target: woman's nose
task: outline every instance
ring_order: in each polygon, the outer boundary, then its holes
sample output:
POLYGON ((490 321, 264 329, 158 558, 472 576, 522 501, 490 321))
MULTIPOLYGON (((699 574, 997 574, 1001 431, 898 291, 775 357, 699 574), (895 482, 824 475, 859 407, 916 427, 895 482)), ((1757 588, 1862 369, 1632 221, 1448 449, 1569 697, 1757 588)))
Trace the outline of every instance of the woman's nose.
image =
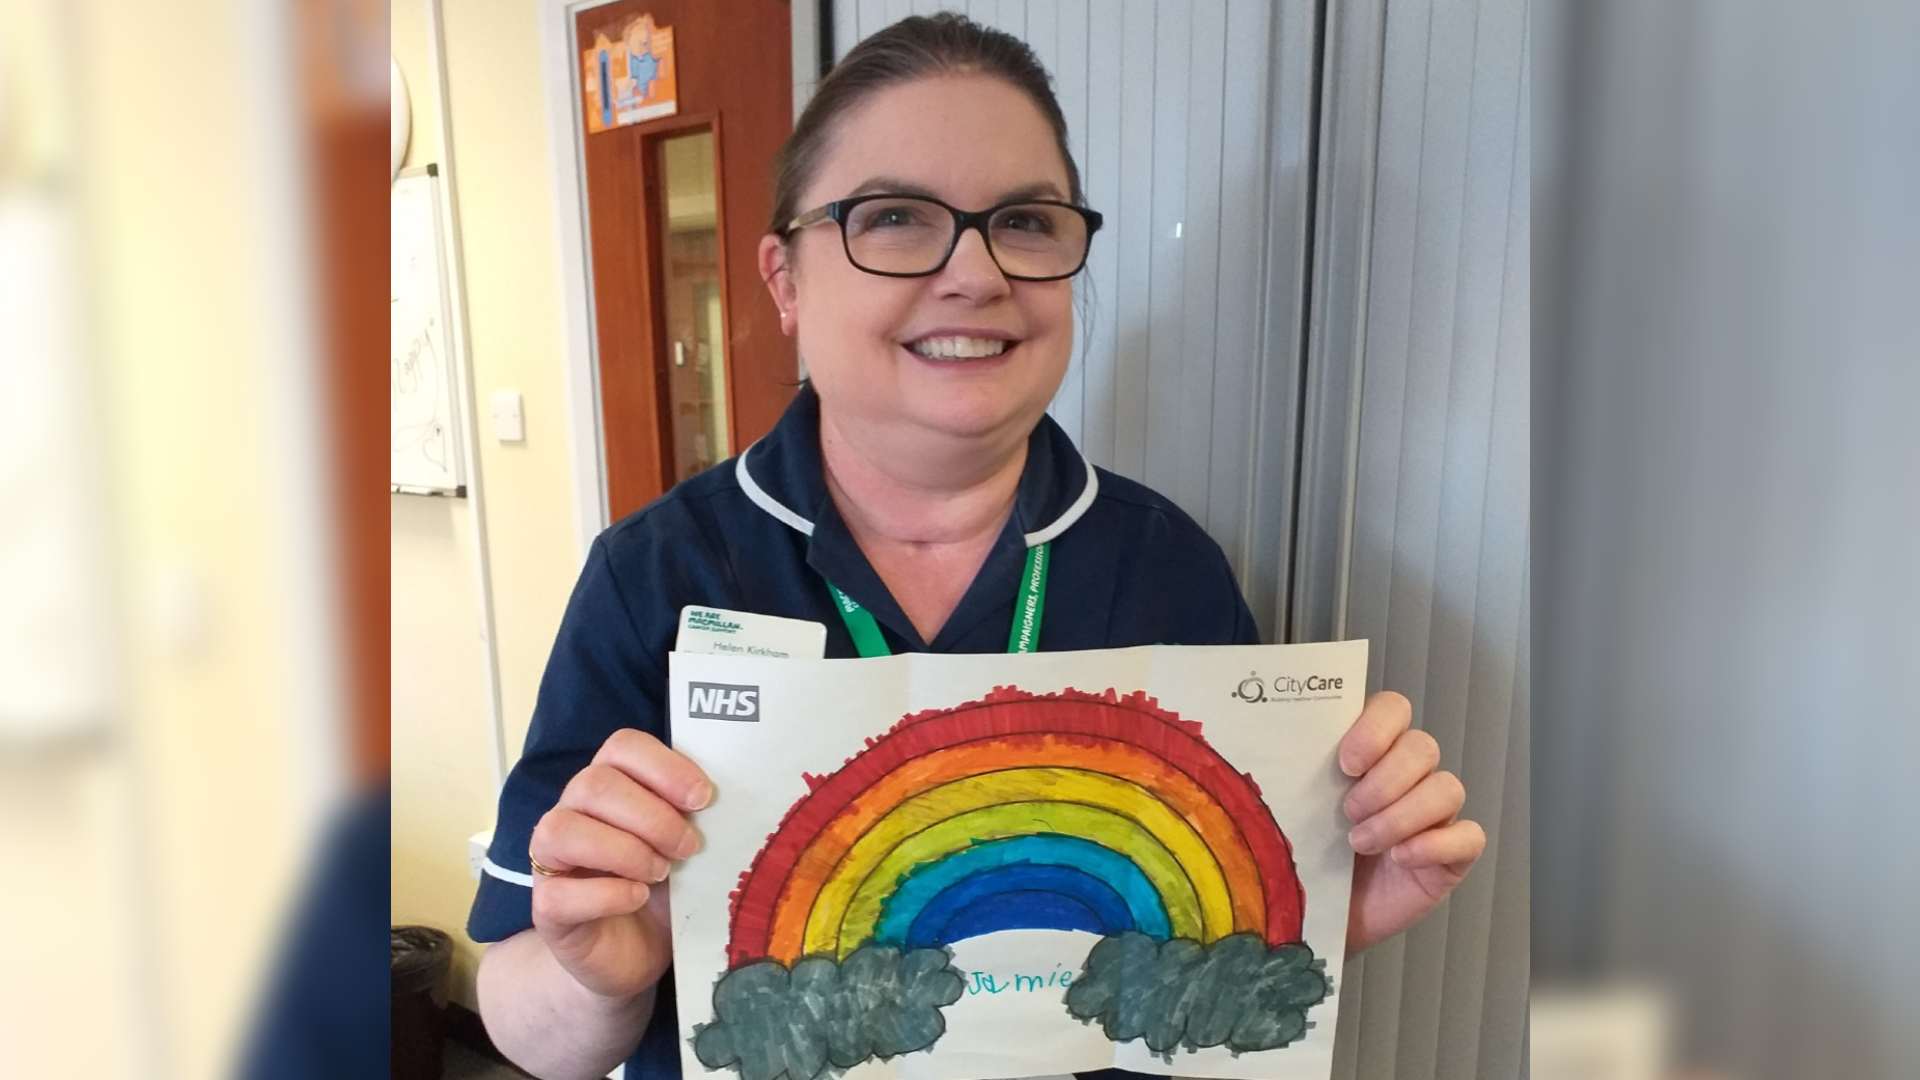
POLYGON ((943 294, 962 295, 977 302, 1005 295, 1010 292, 1010 284, 994 259, 978 229, 967 229, 960 235, 953 253, 936 280, 943 294))

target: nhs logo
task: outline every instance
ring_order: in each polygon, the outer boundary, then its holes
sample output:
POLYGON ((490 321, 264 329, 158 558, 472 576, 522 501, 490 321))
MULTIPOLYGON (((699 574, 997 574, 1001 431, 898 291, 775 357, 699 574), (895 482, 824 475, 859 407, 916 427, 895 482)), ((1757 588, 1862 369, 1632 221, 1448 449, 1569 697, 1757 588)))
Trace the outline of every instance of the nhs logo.
POLYGON ((695 682, 689 682, 689 717, 701 719, 745 721, 757 721, 759 717, 759 704, 760 688, 756 686, 695 682))

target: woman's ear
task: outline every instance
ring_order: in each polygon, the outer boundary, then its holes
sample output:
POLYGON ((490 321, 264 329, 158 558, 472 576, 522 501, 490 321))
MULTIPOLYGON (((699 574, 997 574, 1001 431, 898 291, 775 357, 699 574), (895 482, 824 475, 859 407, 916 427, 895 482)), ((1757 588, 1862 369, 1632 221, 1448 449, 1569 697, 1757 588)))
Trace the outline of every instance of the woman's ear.
POLYGON ((779 315, 780 328, 783 335, 792 336, 796 327, 797 318, 795 310, 797 298, 789 261, 791 254, 785 242, 778 236, 770 233, 763 236, 758 249, 758 268, 779 315))

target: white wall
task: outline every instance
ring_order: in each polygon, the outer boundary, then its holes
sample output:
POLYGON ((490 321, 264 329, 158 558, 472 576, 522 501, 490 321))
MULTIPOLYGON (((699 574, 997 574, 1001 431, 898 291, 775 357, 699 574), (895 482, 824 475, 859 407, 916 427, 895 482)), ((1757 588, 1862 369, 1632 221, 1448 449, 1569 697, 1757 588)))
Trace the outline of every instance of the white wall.
MULTIPOLYGON (((445 5, 444 27, 455 188, 460 207, 472 390, 483 404, 494 389, 514 388, 524 395, 526 441, 510 445, 494 442, 482 407, 476 484, 484 484, 505 742, 510 762, 522 744, 546 656, 578 568, 565 423, 563 350, 546 112, 533 2, 445 5)), ((392 495, 393 919, 435 925, 454 934, 459 946, 454 995, 471 1006, 472 970, 479 951, 461 932, 474 887, 466 862, 466 838, 492 824, 496 798, 473 524, 464 500, 392 495)), ((409 165, 444 159, 428 40, 427 0, 396 0, 391 9, 393 48, 413 88, 415 131, 409 165)))

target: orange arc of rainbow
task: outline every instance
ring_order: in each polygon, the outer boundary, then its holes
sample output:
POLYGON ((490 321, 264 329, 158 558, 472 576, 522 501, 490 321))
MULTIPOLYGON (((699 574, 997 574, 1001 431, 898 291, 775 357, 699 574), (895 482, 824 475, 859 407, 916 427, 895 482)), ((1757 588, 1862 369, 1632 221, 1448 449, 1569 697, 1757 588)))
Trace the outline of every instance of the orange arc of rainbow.
POLYGON ((955 780, 1014 767, 1059 766, 1104 773, 1135 783, 1156 795, 1193 827, 1214 855, 1229 886, 1235 931, 1266 932, 1266 908, 1263 883, 1251 850, 1225 809, 1186 773, 1148 751, 1117 740, 1051 733, 1021 733, 986 738, 956 745, 905 762, 853 800, 803 850, 781 890, 770 935, 769 956, 791 962, 802 956, 808 917, 823 886, 855 842, 897 805, 921 792, 955 780))

